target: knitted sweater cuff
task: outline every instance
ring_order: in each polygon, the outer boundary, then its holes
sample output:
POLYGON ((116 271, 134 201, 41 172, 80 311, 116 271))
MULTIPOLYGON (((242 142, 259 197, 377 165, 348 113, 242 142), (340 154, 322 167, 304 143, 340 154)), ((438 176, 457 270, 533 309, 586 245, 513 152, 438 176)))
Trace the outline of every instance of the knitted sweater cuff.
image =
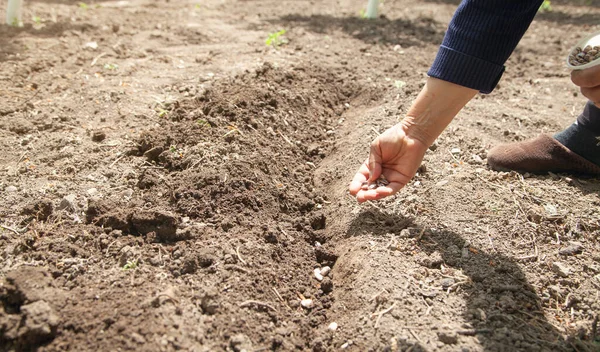
POLYGON ((471 56, 441 45, 435 60, 428 72, 429 76, 470 88, 478 90, 482 93, 486 94, 491 93, 499 81, 505 69, 504 65, 500 65, 471 56))

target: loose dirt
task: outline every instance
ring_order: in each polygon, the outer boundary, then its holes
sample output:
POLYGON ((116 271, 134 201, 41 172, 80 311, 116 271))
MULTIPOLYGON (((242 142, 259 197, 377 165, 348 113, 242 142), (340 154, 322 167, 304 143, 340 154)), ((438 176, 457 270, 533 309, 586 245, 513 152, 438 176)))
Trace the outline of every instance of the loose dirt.
POLYGON ((326 2, 250 0, 78 2, 80 1, 26 1, 23 29, 0 26, 0 216, 0 351, 115 351, 269 351, 599 351, 598 318, 600 311, 600 181, 565 175, 525 175, 493 172, 485 166, 486 151, 493 145, 557 131, 571 124, 585 103, 563 65, 572 45, 596 28, 600 10, 596 1, 552 1, 552 11, 540 14, 507 64, 507 71, 495 93, 474 99, 429 150, 416 178, 394 198, 360 205, 346 192, 348 182, 367 155, 370 141, 401 118, 425 81, 427 71, 458 1, 385 1, 380 18, 369 22, 359 17, 366 0, 326 2), (274 47, 265 45, 266 38, 284 29, 287 43, 274 47))

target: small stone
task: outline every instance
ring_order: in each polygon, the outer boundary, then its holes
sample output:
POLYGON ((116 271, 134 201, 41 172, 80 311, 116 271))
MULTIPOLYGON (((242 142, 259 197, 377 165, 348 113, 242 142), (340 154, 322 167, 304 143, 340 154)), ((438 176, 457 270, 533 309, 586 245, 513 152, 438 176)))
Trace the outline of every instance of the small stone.
POLYGON ((345 349, 351 346, 352 344, 353 346, 353 342, 352 340, 348 340, 348 341, 341 345, 340 347, 341 349, 345 349))
POLYGON ((338 324, 335 322, 333 322, 329 324, 328 329, 328 330, 332 331, 336 331, 338 327, 338 324))
POLYGON ((456 333, 446 332, 438 332, 438 338, 442 343, 447 344, 457 344, 458 342, 458 337, 456 333))
POLYGON ((312 299, 304 299, 300 301, 302 302, 301 303, 302 307, 307 308, 305 309, 310 309, 314 307, 314 303, 312 299))
POLYGON ((321 290, 326 294, 327 294, 333 291, 333 283, 331 279, 327 277, 325 277, 321 283, 321 290))
POLYGON ((461 153, 461 149, 459 148, 452 148, 451 151, 452 154, 459 154, 461 153))
POLYGON ((329 266, 325 266, 321 268, 320 273, 323 276, 327 276, 329 273, 331 269, 329 266))
POLYGON ((568 246, 559 250, 559 254, 564 255, 573 255, 582 253, 584 248, 582 244, 578 242, 572 241, 570 241, 568 246))
POLYGON ((17 187, 10 185, 12 186, 8 186, 5 188, 5 192, 10 193, 16 192, 18 190, 17 187))
POLYGON ((472 158, 474 162, 474 163, 478 164, 482 164, 483 163, 483 159, 478 155, 473 153, 472 158))
POLYGON ((135 332, 134 331, 131 335, 132 338, 136 343, 141 344, 145 344, 146 342, 145 338, 141 335, 135 332))
POLYGON ((566 265, 559 262, 555 262, 553 263, 552 264, 552 268, 555 273, 562 277, 568 277, 571 273, 571 269, 566 266, 566 265))
POLYGON ((96 196, 98 192, 97 188, 91 188, 86 191, 86 193, 91 197, 96 196))
POLYGON ((92 135, 92 141, 97 142, 101 142, 106 138, 106 134, 104 132, 100 131, 94 131, 92 135))
POLYGON ((70 212, 74 212, 77 208, 75 203, 76 195, 74 194, 70 194, 64 197, 63 197, 59 205, 58 210, 65 210, 70 212))
POLYGON ((443 278, 440 282, 441 285, 444 290, 446 290, 450 287, 455 283, 455 280, 452 278, 443 278))
POLYGON ((323 279, 323 275, 321 274, 321 270, 319 268, 315 268, 314 270, 314 274, 315 278, 319 281, 322 281, 323 279))

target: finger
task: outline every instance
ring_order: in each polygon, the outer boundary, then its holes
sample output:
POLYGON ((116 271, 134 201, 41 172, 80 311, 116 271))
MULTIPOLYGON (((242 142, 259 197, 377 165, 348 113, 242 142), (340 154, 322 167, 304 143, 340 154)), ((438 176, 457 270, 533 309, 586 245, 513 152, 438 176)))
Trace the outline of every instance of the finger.
POLYGON ((368 179, 369 175, 369 171, 367 166, 368 158, 361 166, 355 175, 351 182, 349 186, 349 190, 351 195, 356 195, 361 189, 364 182, 368 179))
POLYGON ((587 98, 591 101, 597 106, 600 104, 600 85, 595 87, 590 88, 586 88, 582 87, 581 89, 581 93, 587 98))
POLYGON ((594 87, 600 85, 600 65, 599 65, 583 70, 573 70, 571 73, 571 79, 574 84, 581 87, 594 87))
POLYGON ((375 189, 367 190, 362 190, 358 192, 356 196, 358 201, 362 203, 363 202, 369 200, 378 200, 393 195, 406 185, 398 182, 392 182, 386 186, 379 187, 375 189))
POLYGON ((381 173, 382 167, 381 165, 382 161, 381 151, 379 141, 377 137, 371 144, 370 153, 368 161, 368 166, 370 174, 369 181, 372 182, 378 179, 381 173))

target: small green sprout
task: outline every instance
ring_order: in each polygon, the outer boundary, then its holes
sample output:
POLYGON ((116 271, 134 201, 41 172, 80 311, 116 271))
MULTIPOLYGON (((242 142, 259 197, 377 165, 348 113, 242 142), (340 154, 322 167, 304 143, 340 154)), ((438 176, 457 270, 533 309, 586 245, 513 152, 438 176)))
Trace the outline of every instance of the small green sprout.
POLYGON ((120 67, 116 64, 108 63, 104 65, 104 69, 111 70, 115 70, 119 68, 120 67))
POLYGON ((197 3, 196 3, 194 7, 196 8, 194 9, 200 10, 202 8, 201 4, 197 3))
POLYGON ((549 0, 544 0, 539 9, 540 12, 551 12, 552 10, 551 1, 549 0))
POLYGON ((134 260, 127 261, 127 263, 123 266, 122 270, 132 270, 137 268, 138 264, 138 260, 136 259, 134 260))
POLYGON ((33 22, 37 24, 41 24, 42 23, 42 19, 38 16, 33 16, 32 19, 33 22))
POLYGON ((158 116, 162 118, 163 117, 168 114, 168 111, 162 108, 158 108, 158 116))
POLYGON ((84 9, 82 10, 87 10, 89 7, 89 5, 83 2, 79 2, 81 3, 78 3, 79 8, 84 9))
POLYGON ((283 29, 275 33, 270 33, 264 43, 268 46, 278 47, 279 46, 288 43, 288 40, 282 36, 287 32, 285 29, 283 29))
POLYGON ((362 19, 366 19, 367 17, 366 11, 365 9, 361 9, 359 12, 359 17, 362 19))
POLYGON ((171 153, 177 153, 177 149, 176 146, 172 145, 171 145, 169 149, 171 153))
POLYGON ((199 126, 203 128, 204 127, 206 127, 210 128, 210 124, 207 120, 203 119, 199 119, 196 121, 199 126))

